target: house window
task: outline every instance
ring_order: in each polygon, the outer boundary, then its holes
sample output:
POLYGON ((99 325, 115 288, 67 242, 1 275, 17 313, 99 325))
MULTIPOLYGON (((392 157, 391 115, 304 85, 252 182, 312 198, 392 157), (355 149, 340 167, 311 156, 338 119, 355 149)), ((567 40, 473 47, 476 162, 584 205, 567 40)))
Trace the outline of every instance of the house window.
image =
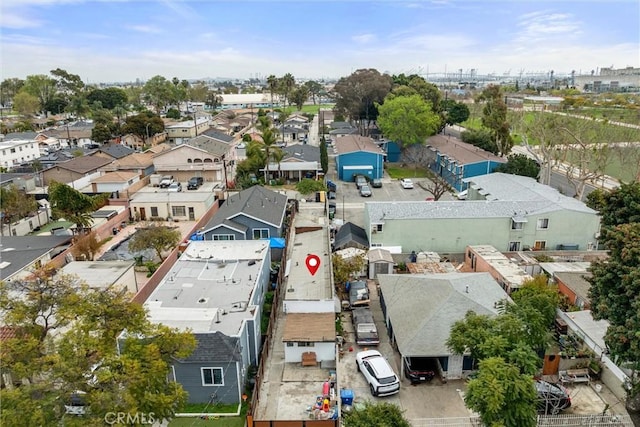
POLYGON ((154 206, 153 206, 151 207, 150 208, 151 216, 154 217, 158 217, 158 208, 154 206))
POLYGON ((511 241, 513 242, 509 242, 509 251, 512 252, 520 251, 520 247, 521 243, 518 241, 511 241))
POLYGON ((11 153, 15 153, 16 152, 15 148, 11 148, 10 151, 11 153))
POLYGON ((522 230, 524 227, 524 223, 515 221, 512 218, 511 229, 514 230, 522 230))
POLYGON ((297 346, 300 347, 314 347, 315 345, 315 343, 311 342, 297 342, 297 346))
POLYGON ((223 376, 223 372, 222 368, 201 367, 202 386, 219 386, 224 385, 223 376))
POLYGON ((542 218, 537 220, 537 229, 539 230, 548 229, 549 219, 547 218, 542 218))
POLYGON ((375 226, 375 230, 378 232, 382 232, 383 230, 383 224, 376 224, 375 226))
POLYGON ((293 347, 294 345, 294 343, 292 342, 287 342, 286 345, 288 347, 293 347))
POLYGON ((222 241, 235 240, 235 236, 233 235, 213 235, 213 240, 222 241))
POLYGON ((382 247, 382 243, 373 243, 372 242, 371 247, 382 247))
POLYGON ((546 246, 546 241, 535 241, 534 244, 534 250, 545 250, 546 246))
POLYGON ((182 217, 186 216, 186 211, 185 206, 172 206, 172 216, 175 217, 182 217))
POLYGON ((269 230, 267 229, 254 229, 253 232, 253 239, 264 239, 269 238, 269 230))

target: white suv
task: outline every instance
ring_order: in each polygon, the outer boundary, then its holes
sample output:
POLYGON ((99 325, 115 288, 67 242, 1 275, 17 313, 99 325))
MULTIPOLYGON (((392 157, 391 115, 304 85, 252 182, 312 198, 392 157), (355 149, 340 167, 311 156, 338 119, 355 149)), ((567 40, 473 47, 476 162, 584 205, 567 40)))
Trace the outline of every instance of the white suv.
POLYGON ((398 393, 400 388, 400 380, 384 357, 376 350, 359 351, 356 355, 357 368, 364 376, 369 385, 371 392, 373 396, 385 396, 398 393))

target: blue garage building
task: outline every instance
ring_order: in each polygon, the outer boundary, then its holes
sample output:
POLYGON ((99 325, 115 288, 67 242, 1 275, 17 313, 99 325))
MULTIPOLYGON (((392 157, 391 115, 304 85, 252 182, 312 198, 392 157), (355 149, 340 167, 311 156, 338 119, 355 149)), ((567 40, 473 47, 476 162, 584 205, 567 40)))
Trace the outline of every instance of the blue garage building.
POLYGON ((385 153, 371 138, 358 135, 347 135, 342 137, 337 138, 336 145, 337 156, 336 159, 336 168, 339 179, 343 181, 352 182, 355 176, 360 174, 365 176, 370 179, 381 178, 384 172, 384 165, 385 153))

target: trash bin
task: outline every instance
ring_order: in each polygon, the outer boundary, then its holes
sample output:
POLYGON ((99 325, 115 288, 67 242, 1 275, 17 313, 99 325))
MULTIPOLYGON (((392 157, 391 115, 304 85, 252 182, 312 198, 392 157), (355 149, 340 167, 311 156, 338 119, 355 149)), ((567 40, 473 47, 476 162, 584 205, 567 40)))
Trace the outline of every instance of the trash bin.
POLYGON ((340 394, 342 405, 352 405, 353 403, 353 391, 350 389, 342 389, 340 393, 340 394))
POLYGON ((113 235, 117 235, 118 233, 118 228, 114 227, 113 227, 112 231, 113 235))

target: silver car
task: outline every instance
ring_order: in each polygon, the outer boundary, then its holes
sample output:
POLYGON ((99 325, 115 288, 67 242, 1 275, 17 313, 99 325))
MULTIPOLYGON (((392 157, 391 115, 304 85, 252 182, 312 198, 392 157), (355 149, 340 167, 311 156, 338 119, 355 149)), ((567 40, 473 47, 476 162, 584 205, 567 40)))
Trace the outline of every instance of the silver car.
POLYGON ((370 187, 368 186, 370 185, 362 185, 359 190, 361 196, 364 197, 370 197, 372 196, 372 192, 370 187))

